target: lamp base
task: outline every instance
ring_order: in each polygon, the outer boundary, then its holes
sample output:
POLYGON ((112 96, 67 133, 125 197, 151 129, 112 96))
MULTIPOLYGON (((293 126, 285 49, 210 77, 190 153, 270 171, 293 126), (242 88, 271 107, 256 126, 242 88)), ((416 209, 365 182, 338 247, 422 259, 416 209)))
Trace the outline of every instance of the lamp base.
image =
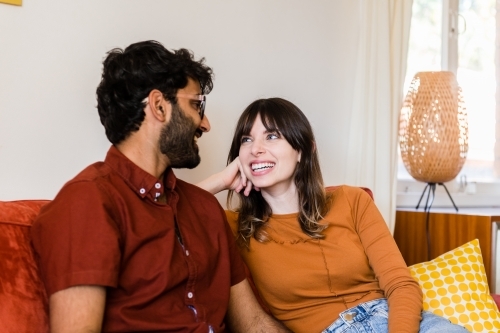
POLYGON ((431 260, 430 256, 431 250, 431 243, 429 231, 429 221, 430 209, 433 203, 435 197, 435 193, 436 185, 440 185, 444 187, 457 213, 458 212, 458 208, 455 204, 451 196, 444 183, 428 183, 424 189, 415 210, 418 210, 423 197, 427 190, 427 195, 424 210, 426 213, 426 222, 425 226, 427 242, 427 254, 428 260, 431 260), (429 204, 429 199, 431 195, 432 191, 432 198, 429 204))
POLYGON ((438 185, 443 186, 455 209, 457 213, 458 212, 458 208, 454 202, 447 188, 444 184, 445 183, 427 183, 426 187, 424 189, 417 205, 416 208, 418 210, 423 197, 427 190, 427 195, 425 205, 423 210, 427 212, 431 210, 430 209, 433 203, 435 197, 435 193, 436 185, 438 185), (430 202, 429 204, 429 199, 431 195, 431 191, 432 193, 432 198, 430 202))

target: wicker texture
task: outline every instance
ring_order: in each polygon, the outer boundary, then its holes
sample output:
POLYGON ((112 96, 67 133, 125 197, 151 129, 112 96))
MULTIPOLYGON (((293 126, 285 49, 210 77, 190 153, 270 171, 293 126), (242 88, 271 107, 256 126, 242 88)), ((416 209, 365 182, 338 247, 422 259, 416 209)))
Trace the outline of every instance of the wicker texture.
POLYGON ((449 181, 455 178, 462 168, 466 158, 468 149, 468 128, 466 111, 461 90, 453 73, 441 71, 443 72, 419 72, 414 77, 404 101, 400 116, 399 139, 401 154, 405 166, 410 175, 417 180, 429 183, 441 183, 449 181))

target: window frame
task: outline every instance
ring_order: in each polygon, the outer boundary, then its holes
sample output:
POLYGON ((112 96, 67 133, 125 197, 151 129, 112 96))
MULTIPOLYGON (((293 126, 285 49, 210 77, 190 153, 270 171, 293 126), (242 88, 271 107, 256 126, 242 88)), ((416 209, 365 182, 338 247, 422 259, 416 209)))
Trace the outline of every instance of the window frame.
MULTIPOLYGON (((458 208, 463 207, 489 207, 500 206, 500 179, 488 181, 484 180, 480 181, 468 181, 462 177, 457 178, 445 184, 453 199, 458 208)), ((442 0, 441 64, 442 70, 450 71, 457 75, 459 61, 458 52, 458 39, 459 33, 458 29, 459 15, 459 0, 442 0)), ((420 182, 412 178, 397 178, 397 184, 396 207, 416 207, 419 200, 422 197, 422 201, 419 207, 423 210, 427 195, 422 196, 424 189, 427 183, 420 182)), ((432 207, 441 207, 452 208, 453 205, 445 190, 442 186, 437 186, 434 199, 433 198, 432 207)), ((495 144, 494 159, 494 168, 497 174, 500 175, 500 124, 497 123, 496 132, 497 139, 495 144)), ((497 97, 496 118, 500 120, 500 84, 497 84, 496 93, 497 97)), ((500 57, 496 55, 496 74, 497 82, 500 82, 500 57)), ((496 15, 497 20, 500 20, 500 9, 496 15)), ((500 38, 499 33, 497 35, 497 42, 500 38)), ((496 30, 500 32, 499 27, 499 23, 496 30)))

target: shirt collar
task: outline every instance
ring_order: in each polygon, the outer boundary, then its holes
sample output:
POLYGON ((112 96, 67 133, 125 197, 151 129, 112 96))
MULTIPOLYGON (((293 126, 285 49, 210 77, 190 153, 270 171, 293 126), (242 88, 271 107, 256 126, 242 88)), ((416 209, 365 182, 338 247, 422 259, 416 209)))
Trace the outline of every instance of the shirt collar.
POLYGON ((111 146, 105 158, 105 163, 109 166, 121 176, 131 189, 135 192, 142 198, 148 197, 153 200, 165 193, 165 188, 170 191, 174 190, 176 183, 176 178, 171 168, 165 170, 163 182, 140 168, 119 151, 115 146, 111 146))

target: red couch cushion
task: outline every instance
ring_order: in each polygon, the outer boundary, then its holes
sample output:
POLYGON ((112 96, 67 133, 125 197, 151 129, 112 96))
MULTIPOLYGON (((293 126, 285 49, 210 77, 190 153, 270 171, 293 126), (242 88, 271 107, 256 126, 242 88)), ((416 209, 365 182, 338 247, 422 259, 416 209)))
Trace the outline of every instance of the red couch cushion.
POLYGON ((28 200, 22 201, 0 202, 0 324, 2 332, 31 333, 44 333, 49 332, 48 317, 48 304, 46 292, 39 275, 38 268, 31 246, 30 235, 30 228, 41 207, 49 201, 42 200, 28 200))
POLYGON ((499 309, 500 309, 500 295, 498 294, 491 294, 492 297, 496 304, 499 309))

